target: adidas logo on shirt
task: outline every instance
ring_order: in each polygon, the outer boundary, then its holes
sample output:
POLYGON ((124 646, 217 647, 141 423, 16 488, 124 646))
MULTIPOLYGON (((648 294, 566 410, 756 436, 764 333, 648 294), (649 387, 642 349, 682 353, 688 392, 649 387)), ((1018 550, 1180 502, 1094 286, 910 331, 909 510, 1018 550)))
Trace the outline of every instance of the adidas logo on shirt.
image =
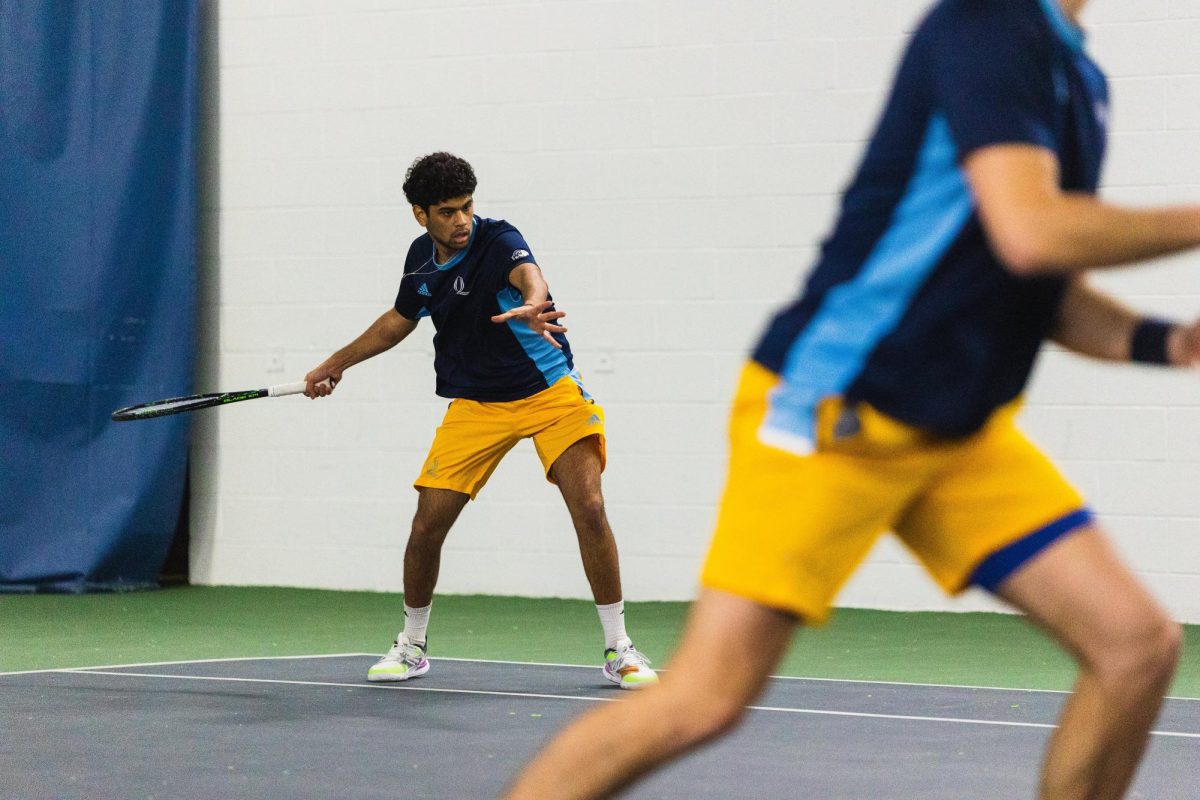
POLYGON ((418 294, 428 297, 431 297, 431 292, 428 287, 426 283, 422 283, 418 290, 418 294))

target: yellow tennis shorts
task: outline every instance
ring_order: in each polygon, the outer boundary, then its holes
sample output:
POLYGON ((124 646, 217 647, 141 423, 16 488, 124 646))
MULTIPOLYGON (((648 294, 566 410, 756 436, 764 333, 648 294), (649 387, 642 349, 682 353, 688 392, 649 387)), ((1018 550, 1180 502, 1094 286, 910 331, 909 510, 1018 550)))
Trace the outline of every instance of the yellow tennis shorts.
POLYGON ((1016 402, 997 411, 979 432, 963 439, 938 438, 886 416, 864 404, 846 405, 836 398, 823 401, 817 408, 816 439, 812 453, 799 454, 760 442, 759 429, 768 410, 769 394, 781 378, 753 361, 744 368, 732 411, 729 471, 712 543, 702 573, 701 584, 797 614, 809 623, 824 623, 837 593, 883 533, 894 531, 947 593, 959 593, 999 558, 1020 562, 1032 556, 1026 542, 1048 542, 1090 522, 1080 494, 1015 426, 1016 402))
POLYGON ((442 488, 467 493, 474 499, 505 455, 523 438, 532 437, 536 451, 551 482, 550 469, 556 459, 572 444, 589 436, 596 436, 602 471, 606 461, 604 411, 585 391, 576 378, 568 374, 541 392, 520 400, 501 402, 484 402, 458 398, 451 401, 414 487, 442 488))

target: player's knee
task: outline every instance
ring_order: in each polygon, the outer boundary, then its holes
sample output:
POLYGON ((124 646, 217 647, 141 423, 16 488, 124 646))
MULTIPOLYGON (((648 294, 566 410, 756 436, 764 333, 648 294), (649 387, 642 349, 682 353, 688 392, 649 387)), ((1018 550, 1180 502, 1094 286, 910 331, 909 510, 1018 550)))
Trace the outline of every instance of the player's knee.
POLYGON ((602 494, 598 492, 590 492, 584 497, 576 501, 574 512, 580 523, 580 533, 601 531, 605 530, 606 513, 602 494))
POLYGON ((1155 632, 1153 645, 1149 655, 1151 663, 1161 673, 1168 677, 1174 674, 1181 656, 1183 644, 1183 633, 1182 626, 1170 619, 1163 619, 1157 627, 1155 632))
POLYGON ((707 702, 700 704, 700 718, 694 721, 693 735, 696 741, 704 741, 724 735, 735 729, 743 719, 746 709, 739 699, 728 695, 717 695, 709 698, 707 702))
POLYGON ((685 697, 666 697, 671 693, 669 688, 664 687, 664 711, 673 715, 675 720, 673 738, 695 745, 723 735, 737 727, 745 713, 745 707, 741 700, 731 694, 697 691, 685 697))
POLYGON ((409 538, 406 547, 406 552, 414 555, 433 554, 440 552, 441 546, 447 532, 418 518, 413 521, 409 538))
POLYGON ((1097 668, 1101 675, 1114 685, 1123 688, 1141 684, 1156 685, 1165 682, 1173 675, 1181 655, 1183 635, 1181 626, 1164 615, 1154 614, 1131 625, 1119 636, 1114 638, 1097 661, 1097 668))

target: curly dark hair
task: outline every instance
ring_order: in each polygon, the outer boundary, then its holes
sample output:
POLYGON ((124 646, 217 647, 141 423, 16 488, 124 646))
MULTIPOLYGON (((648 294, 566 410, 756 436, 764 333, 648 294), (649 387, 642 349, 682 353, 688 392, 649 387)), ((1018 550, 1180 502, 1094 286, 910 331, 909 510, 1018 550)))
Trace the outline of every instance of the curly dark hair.
POLYGON ((470 164, 463 159, 448 152, 437 152, 417 158, 407 170, 403 187, 404 194, 409 203, 427 210, 432 206, 452 198, 473 194, 477 184, 476 177, 470 164))

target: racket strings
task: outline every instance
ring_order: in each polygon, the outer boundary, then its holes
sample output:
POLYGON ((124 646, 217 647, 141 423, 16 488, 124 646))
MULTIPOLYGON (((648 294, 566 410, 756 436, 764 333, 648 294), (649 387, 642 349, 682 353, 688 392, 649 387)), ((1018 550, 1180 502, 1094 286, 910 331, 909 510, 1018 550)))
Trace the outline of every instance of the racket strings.
POLYGON ((133 418, 157 416, 169 413, 175 413, 187 410, 191 408, 201 408, 213 405, 214 397, 186 397, 169 399, 136 407, 121 410, 117 413, 123 418, 133 418))
POLYGON ((146 412, 185 409, 190 406, 198 406, 212 401, 207 398, 203 399, 191 398, 180 398, 182 399, 168 400, 153 405, 147 408, 141 410, 146 412))

